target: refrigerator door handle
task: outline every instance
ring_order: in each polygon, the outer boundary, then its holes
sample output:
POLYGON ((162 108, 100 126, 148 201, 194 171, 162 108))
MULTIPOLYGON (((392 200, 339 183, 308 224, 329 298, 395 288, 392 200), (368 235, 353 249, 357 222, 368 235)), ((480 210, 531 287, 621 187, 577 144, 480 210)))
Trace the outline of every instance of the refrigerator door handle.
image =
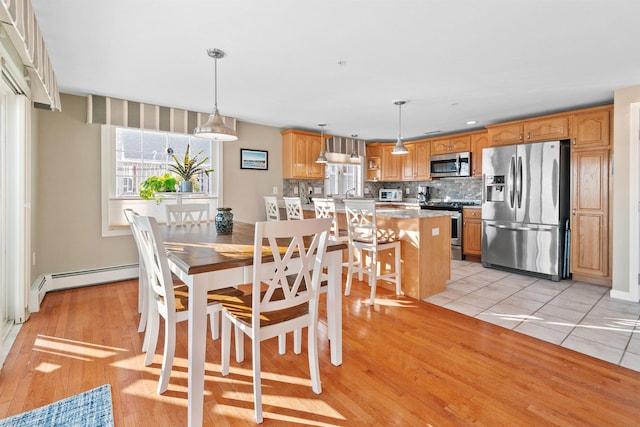
POLYGON ((486 223, 486 227, 491 227, 500 229, 504 229, 522 231, 551 231, 554 227, 546 226, 514 226, 516 227, 500 224, 496 224, 486 223))
POLYGON ((516 157, 512 156, 510 161, 509 172, 509 191, 510 207, 512 208, 514 207, 515 199, 515 182, 514 184, 515 176, 515 158, 516 157))
POLYGON ((523 176, 523 172, 522 157, 518 155, 517 168, 516 184, 517 186, 517 199, 518 203, 517 207, 521 209, 522 196, 523 176))

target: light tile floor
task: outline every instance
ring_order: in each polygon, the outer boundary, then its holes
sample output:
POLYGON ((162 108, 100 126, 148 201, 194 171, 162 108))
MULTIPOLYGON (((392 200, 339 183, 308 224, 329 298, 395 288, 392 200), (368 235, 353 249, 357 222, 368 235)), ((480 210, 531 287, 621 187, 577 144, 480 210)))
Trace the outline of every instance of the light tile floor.
POLYGON ((568 280, 558 282, 486 268, 475 262, 452 260, 452 276, 445 291, 429 297, 425 301, 589 355, 635 370, 640 372, 640 304, 609 298, 609 288, 568 280))

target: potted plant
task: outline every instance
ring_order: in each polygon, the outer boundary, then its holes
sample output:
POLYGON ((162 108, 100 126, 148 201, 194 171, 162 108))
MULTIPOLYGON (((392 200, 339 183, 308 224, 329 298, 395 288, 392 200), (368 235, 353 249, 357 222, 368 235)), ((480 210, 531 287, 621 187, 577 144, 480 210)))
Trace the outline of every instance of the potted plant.
POLYGON ((167 173, 162 176, 151 176, 141 183, 139 193, 142 199, 147 200, 154 198, 158 204, 162 201, 162 197, 157 193, 170 192, 176 192, 177 179, 169 173, 167 173))
POLYGON ((202 150, 192 157, 190 157, 190 146, 188 143, 184 157, 182 161, 177 158, 175 154, 171 154, 175 163, 168 165, 170 170, 178 175, 182 180, 180 183, 180 192, 189 192, 193 191, 193 187, 196 183, 195 178, 197 173, 204 173, 208 176, 209 172, 213 172, 213 169, 206 169, 202 166, 210 159, 206 157, 202 160, 198 160, 198 157, 204 152, 202 150))

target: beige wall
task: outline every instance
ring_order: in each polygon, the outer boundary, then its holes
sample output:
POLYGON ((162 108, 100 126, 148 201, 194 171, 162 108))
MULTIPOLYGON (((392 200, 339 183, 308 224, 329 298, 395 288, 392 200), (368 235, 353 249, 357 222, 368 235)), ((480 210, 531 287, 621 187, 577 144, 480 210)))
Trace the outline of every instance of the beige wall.
MULTIPOLYGON (((638 168, 638 159, 631 159, 630 152, 631 137, 630 132, 630 104, 640 102, 640 85, 615 91, 614 98, 614 139, 613 162, 614 169, 613 178, 613 241, 612 246, 613 254, 613 279, 612 288, 614 292, 629 293, 631 283, 629 276, 632 261, 629 255, 630 239, 638 239, 639 235, 630 236, 629 232, 630 216, 630 191, 638 192, 638 183, 631 182, 630 175, 631 168, 638 168)), ((632 262, 637 263, 637 259, 632 262)))
MULTIPOLYGON (((131 236, 101 237, 101 200, 100 125, 86 125, 86 98, 62 94, 62 112, 34 109, 34 165, 38 166, 35 174, 34 217, 32 228, 35 244, 36 260, 33 275, 64 272, 136 263, 138 258, 131 236)), ((232 208, 237 221, 253 221, 264 218, 263 194, 269 193, 276 184, 282 192, 281 140, 278 128, 238 122, 239 141, 224 143, 223 188, 224 205, 232 208), (240 170, 239 157, 240 148, 264 149, 269 151, 269 171, 240 170)))

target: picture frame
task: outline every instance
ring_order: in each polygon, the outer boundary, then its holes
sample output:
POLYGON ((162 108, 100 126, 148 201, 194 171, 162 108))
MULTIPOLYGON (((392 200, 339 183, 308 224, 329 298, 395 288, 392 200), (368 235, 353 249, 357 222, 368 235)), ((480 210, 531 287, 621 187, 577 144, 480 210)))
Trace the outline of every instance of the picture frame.
POLYGON ((241 148, 240 151, 240 169, 263 170, 268 170, 268 151, 263 150, 245 149, 241 148))

